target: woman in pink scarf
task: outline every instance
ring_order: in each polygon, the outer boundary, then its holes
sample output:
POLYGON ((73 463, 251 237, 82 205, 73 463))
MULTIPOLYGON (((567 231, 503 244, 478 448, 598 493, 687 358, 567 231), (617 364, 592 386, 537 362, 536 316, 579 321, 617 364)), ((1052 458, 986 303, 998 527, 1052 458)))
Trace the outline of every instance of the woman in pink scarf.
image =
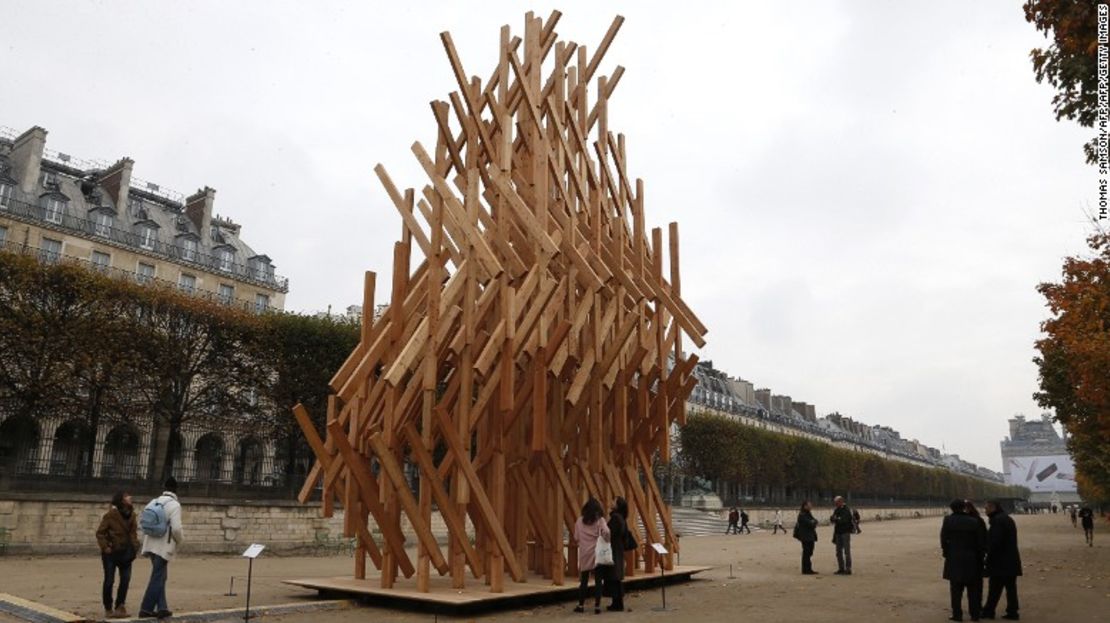
POLYGON ((597 567, 595 555, 595 550, 598 539, 610 540, 610 532, 603 518, 603 509, 599 501, 591 497, 587 500, 575 525, 574 536, 578 546, 578 566, 580 573, 579 602, 574 612, 584 612, 584 604, 588 588, 590 572, 593 571, 595 580, 594 591, 595 604, 594 609, 595 614, 600 614, 603 575, 607 567, 597 567))

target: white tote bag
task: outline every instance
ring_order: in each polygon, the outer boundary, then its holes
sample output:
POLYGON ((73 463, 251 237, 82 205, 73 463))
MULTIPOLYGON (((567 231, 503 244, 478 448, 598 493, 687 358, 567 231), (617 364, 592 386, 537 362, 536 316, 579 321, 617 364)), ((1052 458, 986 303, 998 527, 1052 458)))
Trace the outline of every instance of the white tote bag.
POLYGON ((606 541, 599 535, 595 548, 595 563, 597 566, 608 565, 613 565, 614 563, 612 545, 610 542, 606 541))

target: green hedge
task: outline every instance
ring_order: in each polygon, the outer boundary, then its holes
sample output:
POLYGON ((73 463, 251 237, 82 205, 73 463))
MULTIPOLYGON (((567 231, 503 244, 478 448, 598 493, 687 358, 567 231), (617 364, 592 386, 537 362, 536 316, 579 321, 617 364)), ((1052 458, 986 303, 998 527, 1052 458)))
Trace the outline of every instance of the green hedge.
POLYGON ((831 492, 861 497, 915 499, 939 499, 966 498, 980 500, 991 498, 1027 498, 1028 490, 985 481, 942 469, 922 467, 865 453, 842 449, 820 441, 763 430, 720 415, 694 412, 689 415, 687 425, 681 429, 682 466, 689 475, 745 485, 762 485, 817 492, 831 492))

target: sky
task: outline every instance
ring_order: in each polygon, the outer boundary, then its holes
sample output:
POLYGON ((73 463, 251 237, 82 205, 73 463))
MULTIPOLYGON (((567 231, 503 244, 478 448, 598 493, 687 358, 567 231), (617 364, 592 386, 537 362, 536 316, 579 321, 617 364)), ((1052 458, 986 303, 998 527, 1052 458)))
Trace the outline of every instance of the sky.
POLYGON ((598 75, 627 68, 609 106, 610 128, 627 134, 630 174, 645 179, 648 226, 681 225, 683 296, 710 330, 700 356, 729 374, 869 424, 880 424, 994 470, 1001 470, 999 446, 1013 414, 1039 415, 1034 344, 1047 311, 1035 285, 1059 278, 1062 258, 1082 252, 1096 193, 1096 169, 1085 164, 1081 148, 1091 132, 1052 115, 1052 87, 1035 82, 1028 53, 1046 40, 1025 20, 1019 3, 769 2, 288 2, 0 0, 5 25, 0 47, 0 127, 48 129, 47 147, 86 159, 134 158, 136 176, 188 194, 206 185, 217 189, 215 211, 243 225, 241 237, 291 279, 286 309, 312 312, 360 303, 363 271, 388 275, 401 221, 372 172, 382 162, 400 187, 426 184, 409 148, 414 140, 434 145, 435 124, 428 104, 457 88, 438 35, 449 29, 468 73, 488 76, 494 67, 501 24, 522 33, 524 12, 562 10, 559 35, 593 49, 617 14, 627 18, 598 75))

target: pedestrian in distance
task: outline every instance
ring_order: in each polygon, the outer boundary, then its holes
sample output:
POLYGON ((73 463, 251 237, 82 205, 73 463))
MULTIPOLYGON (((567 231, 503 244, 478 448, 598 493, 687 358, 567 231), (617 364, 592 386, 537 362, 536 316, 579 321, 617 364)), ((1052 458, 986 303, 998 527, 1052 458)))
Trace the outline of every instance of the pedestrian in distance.
POLYGON ((1019 620, 1019 606, 1016 577, 1023 575, 1018 544, 1016 526, 1013 519, 1003 510, 1000 502, 993 500, 987 502, 985 508, 989 522, 988 543, 985 570, 988 580, 988 594, 980 614, 981 619, 994 619, 997 606, 1004 588, 1006 593, 1006 612, 1001 618, 1009 620, 1019 620))
POLYGON ((986 529, 982 523, 967 512, 968 504, 967 500, 953 500, 950 505, 952 513, 944 518, 940 534, 941 549, 944 560, 943 571, 943 578, 948 580, 950 585, 951 621, 963 621, 962 603, 965 590, 967 594, 968 610, 972 621, 980 620, 982 597, 982 574, 987 542, 986 529))
POLYGON ((184 542, 182 511, 177 495, 177 481, 171 476, 166 480, 162 494, 148 503, 144 508, 139 519, 139 525, 143 533, 141 554, 151 559, 152 571, 140 608, 139 617, 155 617, 162 619, 173 615, 168 607, 166 595, 166 585, 168 577, 168 565, 174 559, 178 546, 184 542))
POLYGON ((857 534, 861 533, 860 525, 861 517, 858 509, 852 509, 853 529, 853 533, 857 534))
POLYGON ((1085 506, 1078 512, 1084 532, 1085 540, 1089 547, 1093 547, 1094 515, 1093 511, 1089 506, 1085 506))
POLYGON ((732 507, 728 515, 728 526, 725 533, 727 535, 731 533, 738 534, 739 530, 738 524, 739 524, 740 515, 736 507, 732 507))
POLYGON ((581 509, 581 515, 576 521, 574 535, 578 548, 578 566, 580 574, 579 600, 574 612, 583 612, 591 573, 594 577, 594 614, 600 614, 600 608, 604 575, 608 570, 598 566, 596 556, 597 545, 599 540, 611 543, 611 535, 603 514, 602 504, 591 496, 581 509))
POLYGON ((1077 507, 1073 505, 1069 507, 1069 513, 1071 522, 1074 528, 1078 527, 1077 520, 1077 507))
POLYGON ((852 575, 851 539, 854 523, 851 510, 846 504, 843 496, 836 496, 834 500, 835 508, 830 518, 830 522, 833 526, 833 542, 835 546, 838 566, 837 575, 852 575))
POLYGON ((784 535, 787 533, 784 526, 783 527, 782 513, 781 509, 776 509, 774 516, 773 523, 773 535, 778 533, 781 529, 784 535))
POLYGON ((132 504, 131 496, 127 492, 119 491, 112 498, 110 507, 103 517, 96 532, 96 538, 101 554, 103 571, 102 598, 106 618, 127 618, 126 601, 130 582, 132 566, 141 546, 138 536, 138 523, 132 504), (114 603, 112 597, 112 590, 118 569, 119 582, 114 603))
POLYGON ((809 575, 814 575, 818 573, 812 568, 812 557, 817 539, 817 531, 818 521, 812 514, 812 507, 810 501, 806 500, 801 505, 793 531, 793 537, 801 542, 802 550, 801 564, 802 568, 802 574, 809 575))
POLYGON ((628 503, 623 497, 616 497, 609 516, 608 525, 613 551, 614 564, 605 580, 607 589, 606 593, 612 598, 612 602, 606 609, 610 611, 624 611, 623 595, 623 582, 625 567, 625 552, 636 550, 637 544, 629 529, 627 521, 628 513, 628 503))
POLYGON ((740 531, 741 533, 745 531, 749 534, 751 534, 751 530, 749 526, 749 517, 747 513, 742 508, 740 511, 740 531))

